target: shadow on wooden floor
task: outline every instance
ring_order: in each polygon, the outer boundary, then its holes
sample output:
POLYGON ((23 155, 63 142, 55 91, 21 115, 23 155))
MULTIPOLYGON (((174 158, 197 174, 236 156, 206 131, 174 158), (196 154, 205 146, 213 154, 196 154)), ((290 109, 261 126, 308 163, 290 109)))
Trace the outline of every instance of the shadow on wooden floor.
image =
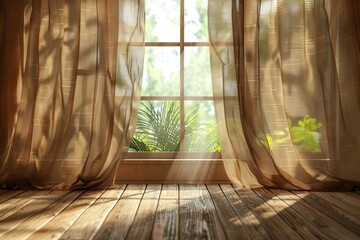
POLYGON ((100 190, 78 191, 69 192, 63 191, 42 191, 0 190, 0 239, 163 239, 360 239, 360 192, 317 192, 291 191, 262 188, 252 190, 236 188, 229 184, 219 185, 191 185, 129 184, 100 190))

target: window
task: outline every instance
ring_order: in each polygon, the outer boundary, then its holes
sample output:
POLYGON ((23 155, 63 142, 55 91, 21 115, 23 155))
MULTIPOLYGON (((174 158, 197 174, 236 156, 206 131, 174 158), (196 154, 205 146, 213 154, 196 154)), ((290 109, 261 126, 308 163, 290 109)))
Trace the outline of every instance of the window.
POLYGON ((141 101, 136 131, 129 149, 128 158, 154 159, 163 158, 219 158, 220 147, 218 139, 214 109, 210 68, 208 33, 207 24, 207 0, 146 0, 145 62, 141 101))
POLYGON ((122 162, 117 174, 117 182, 135 183, 139 182, 160 183, 229 183, 221 158, 214 109, 210 68, 208 33, 207 24, 207 0, 146 0, 146 15, 145 62, 140 111, 138 119, 137 129, 125 161, 122 162), (146 132, 156 125, 156 121, 160 121, 158 128, 162 128, 162 131, 146 132), (159 120, 173 119, 169 122, 159 120), (159 115, 153 113, 158 111, 159 115), (155 118, 152 122, 150 118, 155 118))

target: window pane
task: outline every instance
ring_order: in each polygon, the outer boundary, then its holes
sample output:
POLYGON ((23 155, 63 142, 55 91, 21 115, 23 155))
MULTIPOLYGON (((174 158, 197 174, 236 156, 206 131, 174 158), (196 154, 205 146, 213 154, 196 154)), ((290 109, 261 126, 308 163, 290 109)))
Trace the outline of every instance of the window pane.
POLYGON ((146 0, 146 8, 145 6, 146 14, 146 24, 145 41, 150 42, 178 42, 180 39, 180 27, 179 29, 180 21, 180 0, 174 0, 171 1, 167 0, 146 0))
POLYGON ((180 96, 180 68, 179 63, 180 59, 179 54, 179 47, 145 47, 145 55, 144 74, 142 86, 142 96, 180 96))
POLYGON ((184 82, 185 86, 185 96, 213 96, 212 89, 212 85, 210 69, 209 47, 187 47, 184 54, 185 60, 184 82))
POLYGON ((220 152, 220 144, 219 144, 217 128, 215 117, 214 106, 213 101, 185 101, 185 141, 184 139, 185 146, 185 151, 215 152, 220 152))
POLYGON ((207 9, 207 0, 185 0, 185 41, 190 42, 208 42, 208 32, 207 9))
POLYGON ((170 152, 179 151, 180 147, 180 101, 141 101, 136 129, 128 152, 170 152))

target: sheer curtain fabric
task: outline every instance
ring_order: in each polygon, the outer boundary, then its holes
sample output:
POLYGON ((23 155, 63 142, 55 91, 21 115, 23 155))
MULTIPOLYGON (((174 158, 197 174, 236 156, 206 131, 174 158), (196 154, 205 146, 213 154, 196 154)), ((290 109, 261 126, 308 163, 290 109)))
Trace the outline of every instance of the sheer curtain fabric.
POLYGON ((250 187, 263 186, 312 190, 348 189, 360 182, 360 48, 360 1, 348 0, 209 0, 209 26, 211 46, 211 60, 213 85, 222 152, 227 173, 232 182, 250 187))
POLYGON ((123 158, 136 123, 138 103, 140 95, 143 60, 144 22, 144 10, 143 1, 121 0, 106 0, 102 1, 88 0, 75 1, 57 0, 1 0, 0 5, 0 89, 1 93, 0 144, 0 181, 8 186, 62 189, 71 189, 102 186, 112 184, 119 160, 123 158))

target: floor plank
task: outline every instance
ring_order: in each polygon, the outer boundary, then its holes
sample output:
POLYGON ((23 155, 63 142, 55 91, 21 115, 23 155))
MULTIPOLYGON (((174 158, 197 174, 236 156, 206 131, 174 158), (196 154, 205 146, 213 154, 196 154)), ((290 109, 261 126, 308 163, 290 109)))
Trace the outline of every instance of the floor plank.
POLYGON ((13 229, 2 236, 1 239, 6 239, 10 240, 15 239, 19 240, 22 239, 26 239, 32 234, 54 218, 57 215, 68 205, 82 193, 82 191, 74 191, 65 194, 61 193, 57 199, 43 211, 39 214, 33 215, 13 229))
POLYGON ((95 235, 105 219, 113 207, 118 201, 124 190, 125 186, 121 185, 108 189, 87 209, 85 211, 74 223, 64 234, 60 239, 91 239, 95 235))
POLYGON ((270 191, 265 188, 259 188, 254 190, 260 197, 270 205, 277 211, 279 216, 283 218, 292 229, 293 229, 305 239, 330 239, 326 235, 321 232, 318 228, 306 220, 306 216, 300 214, 286 204, 286 203, 276 196, 270 191))
POLYGON ((156 212, 155 216, 155 220, 152 235, 152 239, 178 239, 179 227, 179 210, 178 212, 179 204, 178 185, 163 185, 162 188, 159 201, 156 212))
POLYGON ((96 190, 76 191, 18 191, 0 190, 0 239, 28 239, 33 240, 46 239, 201 239, 310 239, 360 239, 360 225, 359 214, 360 192, 324 192, 290 191, 276 189, 260 188, 251 190, 226 184, 218 185, 187 185, 131 184, 96 190))
MULTIPOLYGON (((311 193, 316 195, 316 196, 321 198, 326 201, 334 207, 335 207, 342 210, 347 214, 352 216, 358 219, 360 219, 360 210, 355 207, 352 205, 348 204, 344 204, 344 201, 343 201, 339 198, 328 192, 313 192, 311 193)), ((360 200, 360 195, 359 198, 360 200)))
POLYGON ((14 213, 9 216, 5 215, 1 216, 0 227, 1 225, 0 234, 0 239, 4 235, 12 230, 22 223, 34 216, 42 214, 43 211, 60 198, 68 192, 64 191, 53 191, 49 193, 46 191, 39 191, 39 193, 34 193, 31 197, 30 195, 31 200, 24 205, 19 209, 14 213))
POLYGON ((208 190, 214 202, 214 204, 217 210, 217 213, 222 224, 222 226, 227 237, 227 239, 246 239, 250 237, 247 227, 243 223, 234 210, 223 193, 219 185, 207 185, 208 190))
POLYGON ((12 198, 25 192, 24 190, 1 190, 0 193, 0 204, 12 198))
POLYGON ((359 221, 355 219, 353 220, 347 215, 344 212, 337 209, 333 207, 332 206, 331 204, 327 204, 327 202, 322 200, 323 199, 319 198, 315 195, 308 192, 302 191, 293 191, 293 193, 313 207, 318 210, 319 210, 326 215, 331 219, 346 228, 359 235, 360 235, 360 221, 359 221))
POLYGON ((180 235, 180 239, 224 239, 226 238, 224 233, 214 205, 208 192, 205 185, 180 185, 180 204, 179 209, 180 235))
POLYGON ((239 187, 234 187, 236 191, 242 200, 251 211, 256 215, 259 220, 268 231, 271 235, 272 238, 279 239, 302 239, 300 235, 293 230, 278 214, 267 202, 262 199, 252 190, 246 189, 239 187))
POLYGON ((88 190, 77 199, 68 206, 53 219, 40 229, 30 236, 29 240, 37 240, 41 239, 54 240, 59 239, 73 224, 83 213, 87 209, 104 193, 104 190, 88 190))
POLYGON ((100 229, 95 236, 94 239, 108 239, 106 240, 115 239, 125 239, 128 232, 134 219, 145 190, 146 186, 145 184, 135 185, 137 184, 131 184, 126 187, 124 192, 121 197, 107 217, 103 223, 100 229))
POLYGON ((10 199, 0 204, 0 221, 1 221, 14 214, 18 211, 25 206, 49 193, 51 191, 27 191, 10 199))
MULTIPOLYGON (((328 237, 332 239, 357 239, 358 237, 357 235, 346 229, 331 219, 326 215, 316 208, 306 202, 305 199, 302 199, 290 192, 285 190, 271 189, 271 192, 281 199, 286 203, 292 208, 300 214, 306 216, 307 220, 309 221, 328 237)), ((302 197, 305 198, 306 196, 302 197)))
POLYGON ((360 216, 360 203, 359 199, 360 197, 360 193, 358 192, 331 192, 328 194, 336 197, 342 201, 343 201, 344 204, 350 205, 355 208, 357 209, 356 214, 356 216, 360 216))
POLYGON ((139 240, 142 239, 150 239, 154 223, 154 218, 157 207, 160 194, 161 190, 161 184, 150 184, 146 186, 146 190, 142 199, 134 220, 127 235, 126 239, 130 240, 135 239, 139 240))
POLYGON ((264 227, 257 218, 254 214, 246 205, 241 199, 232 186, 227 184, 223 184, 221 185, 220 185, 223 192, 226 198, 230 203, 232 207, 243 224, 247 229, 248 232, 251 239, 260 239, 258 240, 267 239, 271 239, 270 235, 269 235, 264 227))

